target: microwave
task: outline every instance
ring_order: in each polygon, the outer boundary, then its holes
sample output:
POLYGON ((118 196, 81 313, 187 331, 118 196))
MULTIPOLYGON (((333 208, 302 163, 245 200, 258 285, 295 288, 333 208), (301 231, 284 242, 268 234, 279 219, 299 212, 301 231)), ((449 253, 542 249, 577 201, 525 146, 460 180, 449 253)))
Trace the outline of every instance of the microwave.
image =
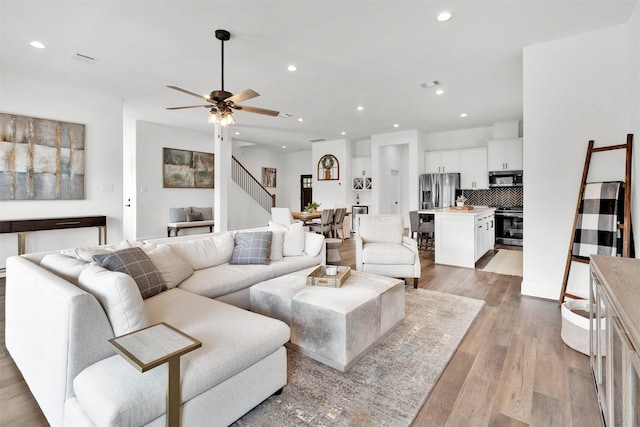
POLYGON ((523 186, 523 171, 498 171, 494 172, 489 172, 489 187, 512 187, 523 186))

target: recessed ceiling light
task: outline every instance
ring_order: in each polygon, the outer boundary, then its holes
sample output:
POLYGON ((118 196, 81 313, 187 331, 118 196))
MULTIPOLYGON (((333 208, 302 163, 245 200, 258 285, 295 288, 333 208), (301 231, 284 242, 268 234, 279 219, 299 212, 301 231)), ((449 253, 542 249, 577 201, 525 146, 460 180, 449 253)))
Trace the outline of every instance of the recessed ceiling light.
POLYGON ((452 19, 454 15, 453 12, 447 11, 440 11, 436 16, 436 20, 440 22, 446 22, 452 19))
POLYGON ((297 69, 297 67, 296 66, 292 64, 287 67, 287 70, 291 72, 295 72, 297 69))
POLYGON ((463 118, 467 117, 467 113, 462 113, 461 112, 460 117, 463 118))
POLYGON ((46 48, 46 46, 42 43, 38 41, 33 41, 29 43, 31 44, 30 45, 35 48, 42 49, 46 48))
POLYGON ((395 128, 398 128, 399 126, 399 124, 395 123, 397 124, 393 124, 394 129, 395 128))
POLYGON ((236 135, 240 135, 240 132, 236 131, 235 134, 236 135))
POLYGON ((346 135, 346 133, 347 132, 343 131, 339 134, 344 135, 346 135))
POLYGON ((362 106, 358 106, 357 109, 359 111, 363 111, 364 109, 364 107, 362 106))
POLYGON ((283 145, 282 148, 285 149, 288 147, 285 145, 283 145))
POLYGON ((439 89, 435 91, 435 93, 436 95, 440 95, 444 94, 444 90, 443 89, 439 89))
POLYGON ((302 118, 298 118, 297 120, 298 122, 302 122, 305 120, 302 118))

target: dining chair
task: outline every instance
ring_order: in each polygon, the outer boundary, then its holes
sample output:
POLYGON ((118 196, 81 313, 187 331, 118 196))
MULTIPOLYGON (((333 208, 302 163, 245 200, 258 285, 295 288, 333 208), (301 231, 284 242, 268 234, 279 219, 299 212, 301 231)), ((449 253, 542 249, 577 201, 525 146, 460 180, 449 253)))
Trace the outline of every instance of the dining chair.
POLYGON ((322 212, 319 224, 313 224, 309 226, 310 230, 324 235, 327 237, 331 237, 332 233, 333 220, 334 214, 334 209, 323 209, 322 212))
POLYGON ((422 249, 424 241, 424 248, 429 249, 430 240, 433 247, 433 237, 435 230, 435 228, 433 220, 421 221, 420 215, 417 210, 409 212, 411 237, 417 239, 418 249, 422 249))
POLYGON ((343 225, 344 219, 346 215, 346 208, 336 208, 334 214, 332 227, 332 231, 333 237, 340 237, 344 241, 343 225))

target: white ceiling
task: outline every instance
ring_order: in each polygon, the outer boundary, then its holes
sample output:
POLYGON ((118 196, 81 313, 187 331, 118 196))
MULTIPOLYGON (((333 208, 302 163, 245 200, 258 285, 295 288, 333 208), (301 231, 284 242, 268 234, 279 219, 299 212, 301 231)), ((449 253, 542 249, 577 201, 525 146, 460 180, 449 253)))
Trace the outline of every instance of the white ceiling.
POLYGON ((375 134, 411 129, 433 132, 484 126, 522 118, 522 47, 627 22, 637 0, 386 1, 241 1, 14 1, 0 0, 0 67, 2 71, 107 94, 123 99, 126 114, 140 119, 209 131, 206 108, 168 111, 164 107, 201 104, 197 99, 164 87, 172 84, 203 95, 220 88, 220 43, 214 36, 215 28, 231 31, 231 40, 225 43, 225 90, 236 93, 249 87, 262 95, 244 104, 281 111, 292 118, 275 118, 237 111, 234 139, 256 143, 260 146, 285 151, 309 149, 313 138, 361 140, 375 134), (446 93, 438 97, 433 89, 423 89, 419 84, 437 79, 446 93), (434 15, 445 8, 456 13, 452 21, 438 24, 434 15), (93 65, 69 58, 76 53, 98 58, 93 65), (48 48, 38 50, 28 45, 33 39, 43 42, 48 48), (299 69, 294 74, 285 69, 292 63, 299 69), (355 111, 358 105, 364 106, 364 111, 355 111))

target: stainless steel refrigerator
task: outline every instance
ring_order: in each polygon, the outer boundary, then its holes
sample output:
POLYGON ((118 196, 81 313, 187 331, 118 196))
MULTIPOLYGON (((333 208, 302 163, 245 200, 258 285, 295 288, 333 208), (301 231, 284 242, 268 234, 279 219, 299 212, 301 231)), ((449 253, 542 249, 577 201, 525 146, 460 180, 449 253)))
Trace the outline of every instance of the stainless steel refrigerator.
POLYGON ((420 205, 422 209, 429 209, 433 208, 454 206, 456 198, 461 193, 460 186, 460 173, 443 173, 441 174, 423 174, 419 176, 420 205))

